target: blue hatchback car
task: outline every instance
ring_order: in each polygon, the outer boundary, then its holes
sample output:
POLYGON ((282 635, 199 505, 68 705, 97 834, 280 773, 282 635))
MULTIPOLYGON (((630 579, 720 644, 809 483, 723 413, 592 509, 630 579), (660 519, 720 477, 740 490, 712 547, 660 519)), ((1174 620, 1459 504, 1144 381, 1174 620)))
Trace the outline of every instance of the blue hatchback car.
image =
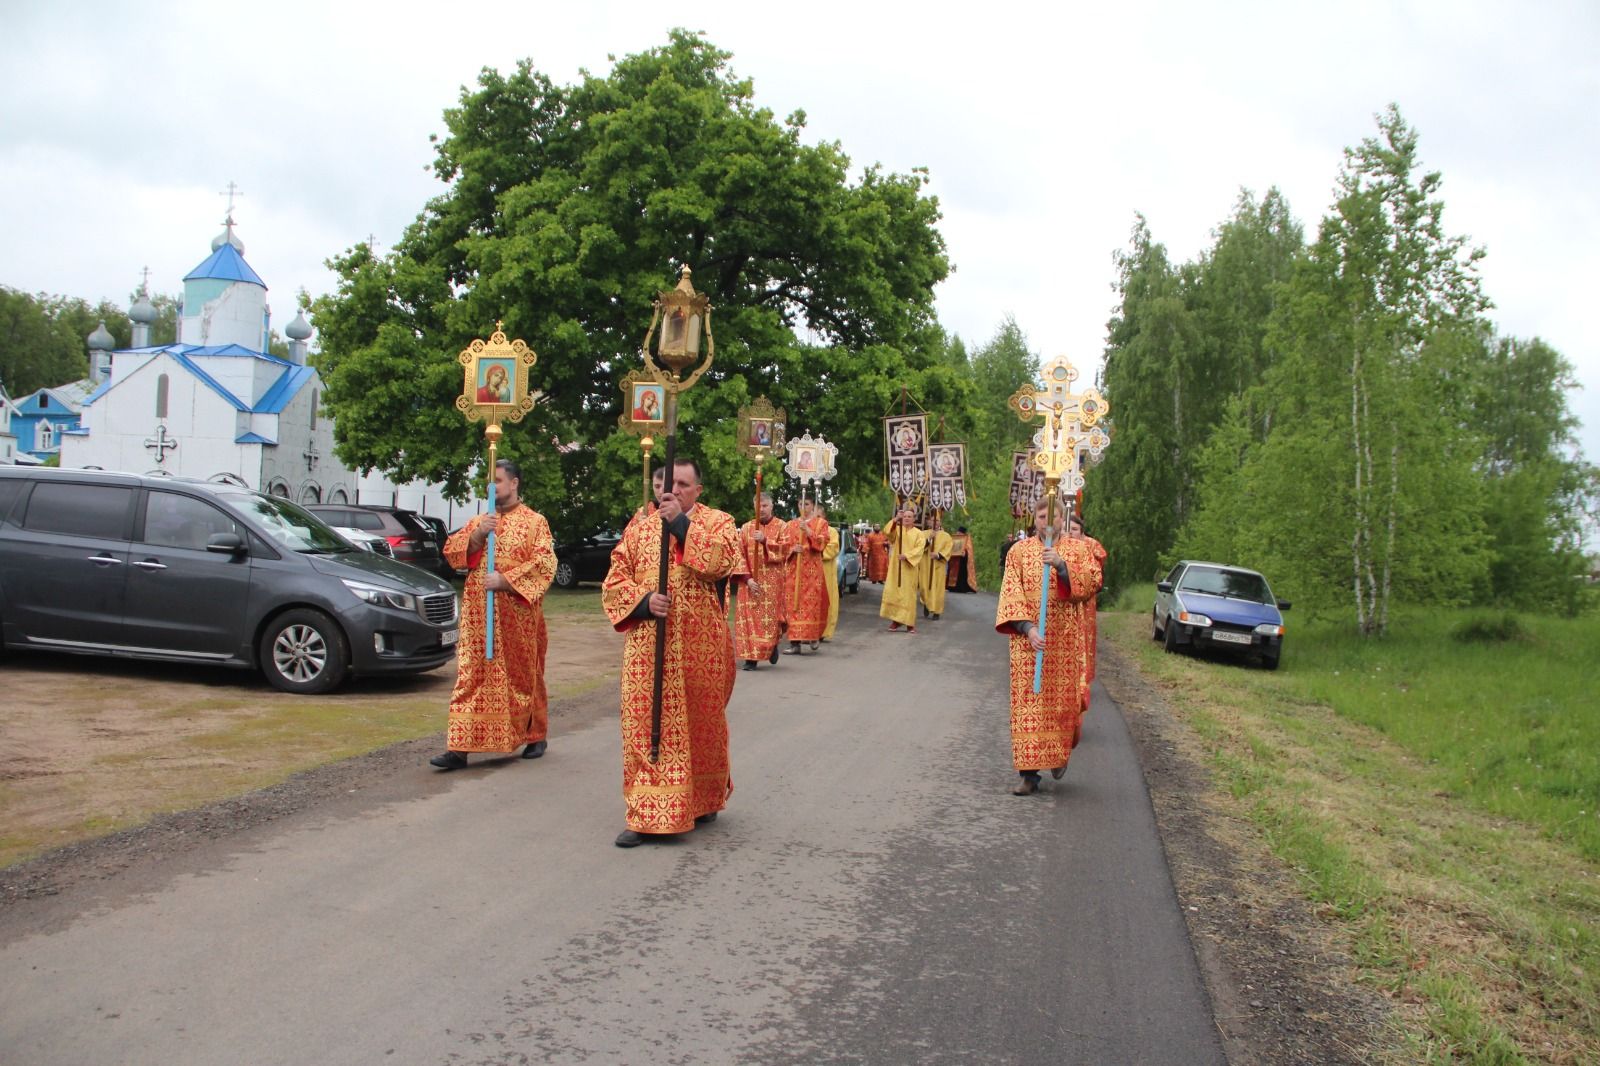
POLYGON ((1275 599, 1264 576, 1255 571, 1219 563, 1187 560, 1179 562, 1164 580, 1159 581, 1152 616, 1152 636, 1170 652, 1185 648, 1203 648, 1256 655, 1267 670, 1279 667, 1284 631, 1282 612, 1291 608, 1288 602, 1275 599))

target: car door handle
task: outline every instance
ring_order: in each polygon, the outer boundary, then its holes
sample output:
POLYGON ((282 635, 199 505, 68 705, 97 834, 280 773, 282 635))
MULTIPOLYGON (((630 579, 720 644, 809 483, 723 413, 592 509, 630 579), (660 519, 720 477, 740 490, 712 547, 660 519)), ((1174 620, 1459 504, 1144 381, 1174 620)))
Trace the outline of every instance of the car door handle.
POLYGON ((154 560, 133 561, 132 565, 147 570, 163 570, 168 568, 166 565, 154 560))
POLYGON ((94 562, 98 564, 120 564, 122 560, 102 553, 98 555, 87 557, 88 561, 94 562))

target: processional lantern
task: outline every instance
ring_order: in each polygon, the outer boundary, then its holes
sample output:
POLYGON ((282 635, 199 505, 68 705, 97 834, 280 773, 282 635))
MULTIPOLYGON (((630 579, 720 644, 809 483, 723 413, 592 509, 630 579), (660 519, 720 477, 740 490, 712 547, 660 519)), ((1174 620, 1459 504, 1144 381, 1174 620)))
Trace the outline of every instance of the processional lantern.
MULTIPOLYGON (((1083 480, 1079 465, 1079 448, 1092 440, 1102 449, 1104 434, 1097 423, 1110 412, 1103 395, 1093 386, 1077 394, 1071 391, 1079 373, 1063 355, 1043 368, 1042 383, 1021 386, 1007 403, 1023 422, 1044 421, 1033 437, 1034 448, 1028 459, 1030 466, 1043 475, 1048 510, 1044 539, 1046 547, 1052 546, 1058 486, 1065 482, 1070 493, 1081 489, 1083 480)), ((1050 579, 1047 568, 1041 586, 1041 600, 1038 627, 1039 636, 1045 636, 1050 579)), ((1037 652, 1033 692, 1041 691, 1043 651, 1037 652)))
MULTIPOLYGON (((653 303, 653 316, 641 347, 646 382, 635 381, 641 403, 658 402, 666 438, 664 459, 666 491, 672 492, 676 457, 676 434, 679 394, 693 386, 712 364, 714 356, 709 297, 694 290, 689 266, 684 264, 676 288, 658 292, 653 303), (652 338, 657 342, 653 354, 651 346, 652 338)), ((659 617, 656 622, 655 668, 653 681, 650 762, 655 763, 659 757, 667 620, 659 617)), ((668 592, 671 536, 662 528, 657 592, 664 595, 668 592)))
MULTIPOLYGON (((541 394, 528 388, 528 373, 537 360, 537 354, 522 340, 509 341, 498 322, 488 342, 478 338, 458 354, 458 360, 464 370, 464 389, 455 404, 470 422, 483 421, 488 445, 487 480, 489 506, 495 507, 495 478, 498 443, 502 435, 501 422, 519 422, 535 405, 541 394)), ((493 660, 494 596, 491 589, 486 596, 485 627, 485 660, 493 660)), ((493 573, 495 564, 495 536, 491 533, 486 544, 486 573, 493 573)))

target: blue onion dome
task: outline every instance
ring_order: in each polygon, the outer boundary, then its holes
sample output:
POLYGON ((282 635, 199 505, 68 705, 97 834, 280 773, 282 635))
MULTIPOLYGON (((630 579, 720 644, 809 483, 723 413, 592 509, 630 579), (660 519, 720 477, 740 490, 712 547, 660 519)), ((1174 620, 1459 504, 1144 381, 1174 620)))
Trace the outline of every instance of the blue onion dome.
POLYGON ((105 320, 101 320, 97 328, 87 338, 88 347, 95 351, 112 351, 115 346, 115 340, 106 327, 105 320))

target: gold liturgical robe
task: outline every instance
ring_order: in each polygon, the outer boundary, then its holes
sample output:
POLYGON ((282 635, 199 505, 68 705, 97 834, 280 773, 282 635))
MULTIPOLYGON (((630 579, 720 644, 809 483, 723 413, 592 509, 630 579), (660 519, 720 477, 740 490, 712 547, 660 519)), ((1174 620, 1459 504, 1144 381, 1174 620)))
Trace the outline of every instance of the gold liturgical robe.
POLYGON ((1101 587, 1102 571, 1090 548, 1081 540, 1058 539, 1055 548, 1069 569, 1066 583, 1052 571, 1040 693, 1032 691, 1036 656, 1027 639, 1015 633, 1013 624, 1019 621, 1038 622, 1044 573, 1043 541, 1035 536, 1014 545, 1008 554, 996 616, 996 629, 1010 637, 1010 718, 1014 765, 1018 771, 1051 769, 1066 765, 1077 738, 1087 691, 1082 659, 1085 634, 1079 604, 1092 600, 1101 587))
POLYGON ((827 582, 828 604, 827 620, 822 633, 822 639, 827 640, 832 638, 837 624, 839 613, 839 585, 837 571, 837 561, 840 550, 840 540, 838 531, 830 525, 828 545, 823 549, 822 558, 825 578, 827 582))
POLYGON ((659 760, 649 762, 657 619, 637 609, 656 588, 663 530, 660 521, 635 521, 613 551, 610 569, 602 588, 602 606, 616 630, 626 633, 621 678, 621 723, 626 824, 633 831, 659 834, 692 830, 695 817, 722 809, 732 789, 725 713, 735 677, 733 640, 716 583, 748 576, 738 530, 730 515, 701 505, 688 512, 689 528, 683 544, 673 538, 668 587, 671 600, 668 617, 659 760))
POLYGON ((924 559, 921 565, 921 600, 931 614, 942 614, 945 604, 949 559, 953 550, 953 537, 941 529, 928 531, 924 559))
POLYGON ((744 525, 739 534, 750 578, 759 584, 761 594, 752 597, 747 585, 738 590, 735 627, 738 659, 759 662, 770 657, 779 640, 785 558, 788 550, 783 522, 775 517, 761 525, 754 519, 744 525), (766 536, 765 542, 756 542, 753 535, 759 531, 766 536))
POLYGON ((521 504, 499 517, 494 568, 512 584, 514 592, 500 591, 495 598, 494 659, 485 661, 487 551, 469 552, 471 534, 485 516, 477 516, 446 540, 444 556, 456 568, 471 568, 463 590, 457 679, 451 696, 447 729, 447 749, 459 752, 510 752, 520 745, 547 739, 548 703, 544 679, 547 633, 541 605, 556 569, 552 536, 544 516, 521 504))
POLYGON ((914 527, 896 527, 888 531, 889 558, 880 607, 880 617, 913 629, 916 623, 917 589, 925 544, 924 532, 914 527))

